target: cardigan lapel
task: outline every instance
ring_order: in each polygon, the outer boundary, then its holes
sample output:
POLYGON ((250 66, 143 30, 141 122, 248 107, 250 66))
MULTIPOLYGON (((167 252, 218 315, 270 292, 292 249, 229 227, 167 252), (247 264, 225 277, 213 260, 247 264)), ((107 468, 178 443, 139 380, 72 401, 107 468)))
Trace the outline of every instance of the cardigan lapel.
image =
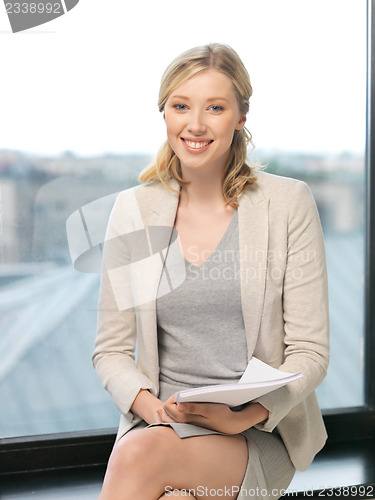
POLYGON ((269 223, 268 219, 269 201, 265 198, 255 182, 252 186, 243 191, 238 198, 239 205, 238 210, 239 232, 241 290, 241 302, 247 342, 248 361, 253 354, 259 333, 264 303, 268 257, 268 245, 269 223))
MULTIPOLYGON (((156 302, 157 296, 165 295, 182 283, 185 278, 185 264, 182 254, 177 249, 176 241, 169 246, 177 210, 179 198, 178 194, 171 191, 162 185, 152 186, 148 196, 139 197, 138 203, 142 217, 148 243, 148 252, 151 265, 147 265, 147 271, 144 276, 142 286, 147 288, 147 296, 151 299, 138 305, 136 312, 137 316, 137 327, 139 338, 144 339, 144 346, 147 352, 149 363, 149 374, 158 391, 159 368, 158 355, 156 302), (173 252, 174 262, 173 270, 163 273, 167 252, 173 252)), ((179 183, 172 177, 169 185, 179 191, 179 183)))

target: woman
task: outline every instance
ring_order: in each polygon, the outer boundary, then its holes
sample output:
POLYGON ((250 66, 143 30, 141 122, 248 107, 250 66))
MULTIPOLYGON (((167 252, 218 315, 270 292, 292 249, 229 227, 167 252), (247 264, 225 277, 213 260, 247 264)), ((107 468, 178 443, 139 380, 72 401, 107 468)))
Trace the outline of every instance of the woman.
POLYGON ((305 470, 326 441, 326 433, 314 391, 326 375, 328 360, 328 319, 327 284, 323 238, 315 203, 306 183, 253 170, 246 162, 247 145, 252 140, 244 125, 252 91, 247 71, 236 52, 226 45, 210 44, 191 49, 175 59, 164 72, 159 95, 159 108, 165 120, 168 140, 160 151, 155 163, 143 171, 138 179, 145 183, 124 191, 118 196, 109 221, 104 252, 96 344, 93 361, 99 377, 122 414, 117 440, 109 461, 100 500, 155 499, 168 497, 215 498, 279 498, 290 483, 296 469, 305 470), (222 404, 186 403, 175 406, 173 396, 176 391, 187 387, 238 381, 253 355, 272 366, 290 372, 303 372, 303 377, 248 404, 232 409, 222 404))

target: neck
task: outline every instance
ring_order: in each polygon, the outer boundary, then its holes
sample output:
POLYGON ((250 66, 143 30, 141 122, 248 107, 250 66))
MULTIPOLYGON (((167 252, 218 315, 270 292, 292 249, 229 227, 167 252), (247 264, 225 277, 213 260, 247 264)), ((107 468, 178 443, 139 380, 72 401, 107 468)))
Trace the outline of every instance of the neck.
POLYGON ((180 205, 190 210, 198 211, 204 213, 211 212, 220 212, 224 210, 226 211, 228 208, 225 204, 225 200, 222 191, 222 177, 215 172, 189 171, 188 176, 183 172, 183 179, 190 181, 190 184, 182 186, 180 193, 180 205))

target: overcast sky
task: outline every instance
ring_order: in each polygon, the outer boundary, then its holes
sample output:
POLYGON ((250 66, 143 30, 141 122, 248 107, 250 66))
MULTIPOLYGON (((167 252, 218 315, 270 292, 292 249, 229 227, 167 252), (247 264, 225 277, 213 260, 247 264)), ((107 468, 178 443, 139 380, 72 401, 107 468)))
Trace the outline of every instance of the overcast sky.
POLYGON ((64 16, 26 32, 12 34, 4 9, 0 13, 1 90, 0 95, 0 148, 10 148, 49 154, 69 150, 85 155, 107 152, 146 152, 154 154, 165 139, 164 123, 157 109, 157 97, 160 78, 170 60, 187 48, 215 41, 229 44, 240 54, 249 72, 254 90, 248 117, 248 127, 258 148, 336 152, 345 151, 363 152, 365 129, 366 1, 361 0, 190 0, 186 3, 175 0, 140 0, 129 2, 122 0, 80 0, 79 4, 64 16))

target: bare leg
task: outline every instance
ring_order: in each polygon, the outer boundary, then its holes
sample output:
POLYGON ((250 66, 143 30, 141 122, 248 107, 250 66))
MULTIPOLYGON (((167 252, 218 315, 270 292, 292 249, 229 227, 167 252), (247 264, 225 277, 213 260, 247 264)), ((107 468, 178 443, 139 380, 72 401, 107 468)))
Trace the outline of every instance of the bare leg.
POLYGON ((186 490, 191 492, 192 498, 205 498, 224 497, 228 500, 236 498, 246 470, 248 455, 246 439, 243 435, 225 436, 216 434, 180 439, 172 428, 163 426, 131 431, 117 443, 110 458, 99 500, 156 500, 162 497, 176 498, 172 490, 176 489, 183 490, 186 498, 186 490))
POLYGON ((190 500, 194 500, 196 497, 189 493, 184 491, 175 490, 173 493, 172 497, 169 496, 168 493, 163 494, 160 498, 160 500, 167 500, 167 498, 174 498, 172 499, 179 498, 190 498, 190 500))

